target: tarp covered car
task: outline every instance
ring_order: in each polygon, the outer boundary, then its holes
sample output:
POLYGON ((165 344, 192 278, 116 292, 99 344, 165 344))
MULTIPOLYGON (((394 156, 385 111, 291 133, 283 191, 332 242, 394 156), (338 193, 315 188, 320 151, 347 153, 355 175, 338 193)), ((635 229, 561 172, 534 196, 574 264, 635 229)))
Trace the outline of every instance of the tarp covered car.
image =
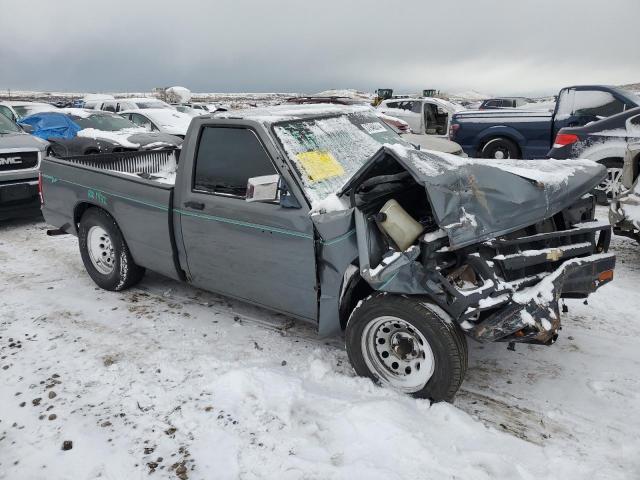
POLYGON ((51 138, 72 139, 83 129, 68 116, 57 112, 42 112, 27 117, 21 120, 20 123, 31 126, 32 129, 31 134, 42 139, 47 140, 51 138))

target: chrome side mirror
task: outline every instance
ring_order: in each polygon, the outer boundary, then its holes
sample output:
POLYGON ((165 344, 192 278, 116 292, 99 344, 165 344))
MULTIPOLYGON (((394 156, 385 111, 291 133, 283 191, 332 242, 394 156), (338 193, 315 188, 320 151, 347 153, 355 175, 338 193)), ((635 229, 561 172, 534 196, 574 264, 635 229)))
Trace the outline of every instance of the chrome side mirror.
POLYGON ((273 202, 278 200, 279 196, 279 192, 278 188, 280 177, 277 173, 273 175, 269 175, 250 178, 248 180, 247 189, 245 198, 247 202, 273 202))

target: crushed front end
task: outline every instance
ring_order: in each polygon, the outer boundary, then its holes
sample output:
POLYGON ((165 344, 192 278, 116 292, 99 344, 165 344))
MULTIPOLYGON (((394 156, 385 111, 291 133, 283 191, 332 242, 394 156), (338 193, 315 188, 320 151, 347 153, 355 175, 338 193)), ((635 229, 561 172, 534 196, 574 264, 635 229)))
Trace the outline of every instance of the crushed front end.
MULTIPOLYGON (((560 328, 561 298, 584 298, 613 279, 615 256, 607 252, 611 237, 611 228, 609 224, 594 219, 596 201, 593 195, 584 195, 571 206, 543 221, 508 234, 458 249, 450 249, 448 236, 440 228, 421 235, 417 243, 403 251, 387 251, 374 268, 363 268, 361 275, 374 289, 391 293, 425 295, 453 318, 470 337, 482 342, 501 341, 546 344, 554 343, 560 328)), ((356 227, 363 240, 359 247, 360 252, 369 245, 387 243, 388 239, 376 239, 376 221, 365 214, 356 214, 356 227)), ((369 259, 360 259, 366 266, 369 259)))

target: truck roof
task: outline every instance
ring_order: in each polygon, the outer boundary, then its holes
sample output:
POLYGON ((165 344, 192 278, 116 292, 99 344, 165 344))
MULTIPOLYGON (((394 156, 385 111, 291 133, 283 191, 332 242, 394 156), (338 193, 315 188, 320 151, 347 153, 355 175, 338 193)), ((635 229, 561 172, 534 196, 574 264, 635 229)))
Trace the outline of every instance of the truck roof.
POLYGON ((280 121, 293 120, 329 115, 343 115, 355 113, 364 113, 366 112, 375 113, 373 107, 365 105, 312 104, 304 104, 302 105, 284 105, 236 110, 218 113, 214 114, 216 118, 242 119, 258 121, 262 123, 275 123, 280 121))

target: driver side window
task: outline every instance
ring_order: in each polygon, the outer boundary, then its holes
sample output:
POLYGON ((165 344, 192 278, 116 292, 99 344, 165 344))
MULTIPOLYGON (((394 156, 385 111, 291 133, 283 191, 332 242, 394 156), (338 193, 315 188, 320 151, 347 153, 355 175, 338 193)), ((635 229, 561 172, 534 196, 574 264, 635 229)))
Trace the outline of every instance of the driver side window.
POLYGON ((115 113, 116 111, 116 103, 114 102, 105 102, 103 105, 102 110, 115 113))
POLYGON ((272 163, 269 155, 254 132, 246 128, 214 127, 205 127, 201 133, 197 153, 193 189, 196 191, 240 198, 245 199, 248 179, 254 177, 277 174, 278 173, 272 163))
POLYGON ((149 131, 153 131, 154 127, 151 121, 145 117, 141 115, 137 114, 131 114, 130 117, 131 121, 135 124, 148 130, 149 131))
POLYGON ((2 114, 11 120, 15 122, 16 122, 16 118, 12 111, 8 107, 1 105, 0 106, 0 114, 2 114))

